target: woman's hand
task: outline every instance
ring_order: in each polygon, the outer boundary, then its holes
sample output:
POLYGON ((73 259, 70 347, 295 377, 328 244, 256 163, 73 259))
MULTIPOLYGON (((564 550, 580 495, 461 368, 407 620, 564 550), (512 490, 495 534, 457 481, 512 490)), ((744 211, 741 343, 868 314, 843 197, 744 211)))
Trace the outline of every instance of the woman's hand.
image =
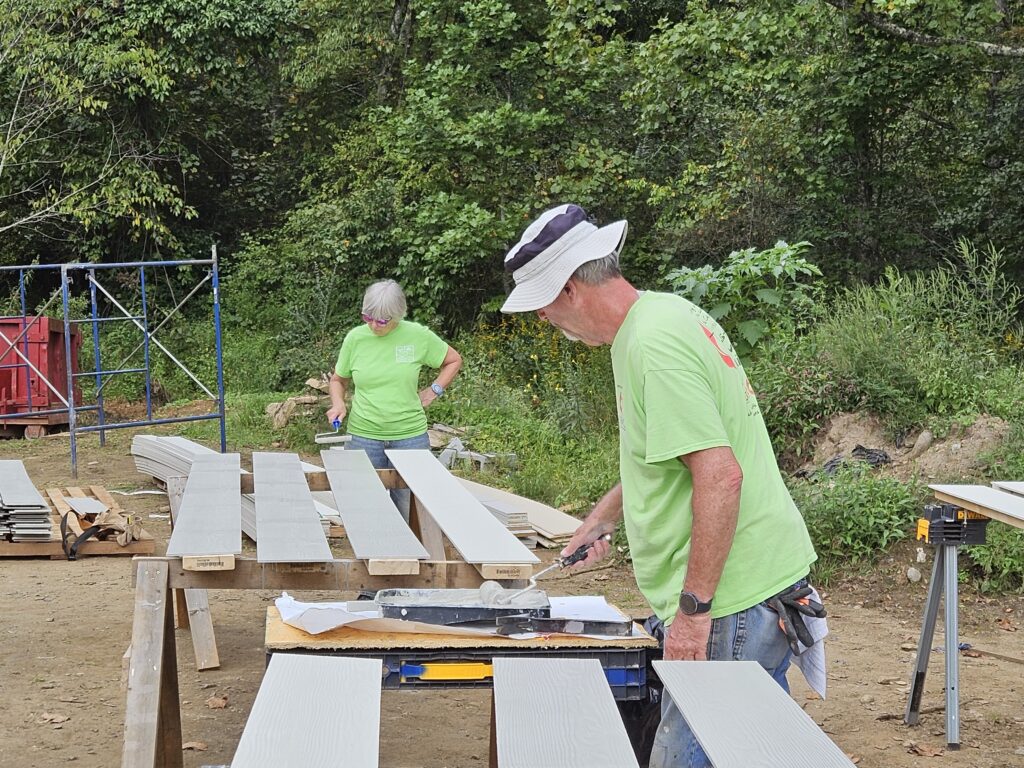
POLYGON ((327 418, 332 427, 336 421, 339 423, 344 420, 347 414, 347 409, 344 403, 339 404, 341 405, 332 406, 327 412, 327 418))
POLYGON ((419 392, 419 399, 422 407, 425 409, 431 405, 433 401, 437 399, 436 393, 429 387, 427 387, 419 392))

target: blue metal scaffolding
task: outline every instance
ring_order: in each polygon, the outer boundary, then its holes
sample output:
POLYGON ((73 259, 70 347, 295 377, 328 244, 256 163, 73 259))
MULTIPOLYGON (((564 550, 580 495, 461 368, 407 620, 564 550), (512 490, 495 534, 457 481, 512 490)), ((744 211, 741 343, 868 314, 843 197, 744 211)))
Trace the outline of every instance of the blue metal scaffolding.
POLYGON ((17 272, 21 313, 24 323, 20 333, 11 339, 0 328, 0 361, 13 351, 20 361, 2 368, 24 369, 28 410, 0 413, 0 422, 12 418, 68 414, 72 475, 77 478, 77 436, 98 431, 101 445, 105 444, 106 430, 219 419, 221 452, 226 451, 226 433, 218 260, 215 244, 208 260, 144 261, 106 264, 88 263, 0 267, 0 273, 17 272), (208 282, 211 286, 217 381, 215 394, 156 337, 157 332, 208 282), (204 414, 163 418, 153 417, 151 355, 154 346, 188 376, 207 397, 215 401, 215 410, 204 414), (28 357, 28 332, 45 314, 58 295, 62 299, 66 373, 66 388, 63 393, 28 357), (151 313, 147 296, 146 269, 204 267, 204 276, 178 304, 151 330, 151 313), (139 421, 107 422, 104 407, 104 389, 117 375, 144 374, 146 419, 139 421), (116 366, 104 371, 100 343, 100 325, 112 321, 130 321, 142 334, 141 342, 116 366), (138 270, 140 311, 133 315, 98 278, 109 270, 138 270), (29 319, 26 286, 35 272, 60 271, 60 284, 36 315, 29 319), (78 372, 72 364, 72 328, 88 324, 92 330, 94 370, 78 372), (84 274, 89 290, 90 316, 82 318, 72 318, 72 283, 78 274, 84 274), (33 373, 62 404, 61 408, 33 409, 30 379, 33 373), (92 377, 95 385, 95 404, 76 404, 75 379, 92 377), (100 295, 121 314, 100 316, 100 295), (95 424, 80 424, 79 415, 94 411, 97 416, 95 424), (126 367, 141 349, 143 354, 143 366, 126 367))

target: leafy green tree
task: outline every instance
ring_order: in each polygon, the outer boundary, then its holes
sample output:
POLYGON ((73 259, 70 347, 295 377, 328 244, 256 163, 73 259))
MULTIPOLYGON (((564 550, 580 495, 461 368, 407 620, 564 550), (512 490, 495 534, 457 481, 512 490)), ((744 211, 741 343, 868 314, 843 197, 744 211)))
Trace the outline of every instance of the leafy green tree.
POLYGON ((273 130, 267 81, 274 87, 272 52, 296 14, 291 0, 255 3, 236 0, 129 2, 105 6, 34 0, 5 0, 5 24, 0 35, 0 120, 6 129, 0 145, 0 231, 18 232, 19 237, 5 240, 3 258, 9 262, 37 254, 59 259, 194 253, 196 240, 205 246, 217 230, 235 228, 246 219, 232 188, 251 181, 255 159, 269 148, 273 130), (231 220, 217 219, 224 206, 237 206, 231 220), (201 229, 188 223, 201 217, 201 229))

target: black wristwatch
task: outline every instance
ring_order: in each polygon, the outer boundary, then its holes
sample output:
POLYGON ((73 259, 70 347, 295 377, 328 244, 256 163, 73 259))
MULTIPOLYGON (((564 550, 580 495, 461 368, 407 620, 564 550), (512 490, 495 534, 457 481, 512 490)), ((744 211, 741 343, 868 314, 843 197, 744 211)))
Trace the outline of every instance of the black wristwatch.
POLYGON ((710 611, 713 601, 701 602, 696 595, 687 591, 681 593, 679 600, 679 611, 685 615, 693 615, 706 613, 710 611))

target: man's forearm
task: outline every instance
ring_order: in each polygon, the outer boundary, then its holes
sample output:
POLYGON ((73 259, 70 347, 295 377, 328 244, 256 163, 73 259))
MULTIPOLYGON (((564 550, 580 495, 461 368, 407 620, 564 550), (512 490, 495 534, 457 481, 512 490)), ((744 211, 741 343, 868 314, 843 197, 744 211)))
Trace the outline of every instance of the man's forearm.
POLYGON ((622 488, 621 483, 615 486, 610 490, 599 500, 583 523, 589 531, 595 532, 598 536, 608 533, 614 533, 617 524, 623 515, 622 488))
POLYGON ((695 485, 692 500, 693 520, 691 538, 691 549, 687 567, 684 590, 691 592, 703 601, 710 600, 714 595, 734 539, 738 519, 740 496, 740 487, 738 483, 724 482, 709 486, 699 487, 695 485))

